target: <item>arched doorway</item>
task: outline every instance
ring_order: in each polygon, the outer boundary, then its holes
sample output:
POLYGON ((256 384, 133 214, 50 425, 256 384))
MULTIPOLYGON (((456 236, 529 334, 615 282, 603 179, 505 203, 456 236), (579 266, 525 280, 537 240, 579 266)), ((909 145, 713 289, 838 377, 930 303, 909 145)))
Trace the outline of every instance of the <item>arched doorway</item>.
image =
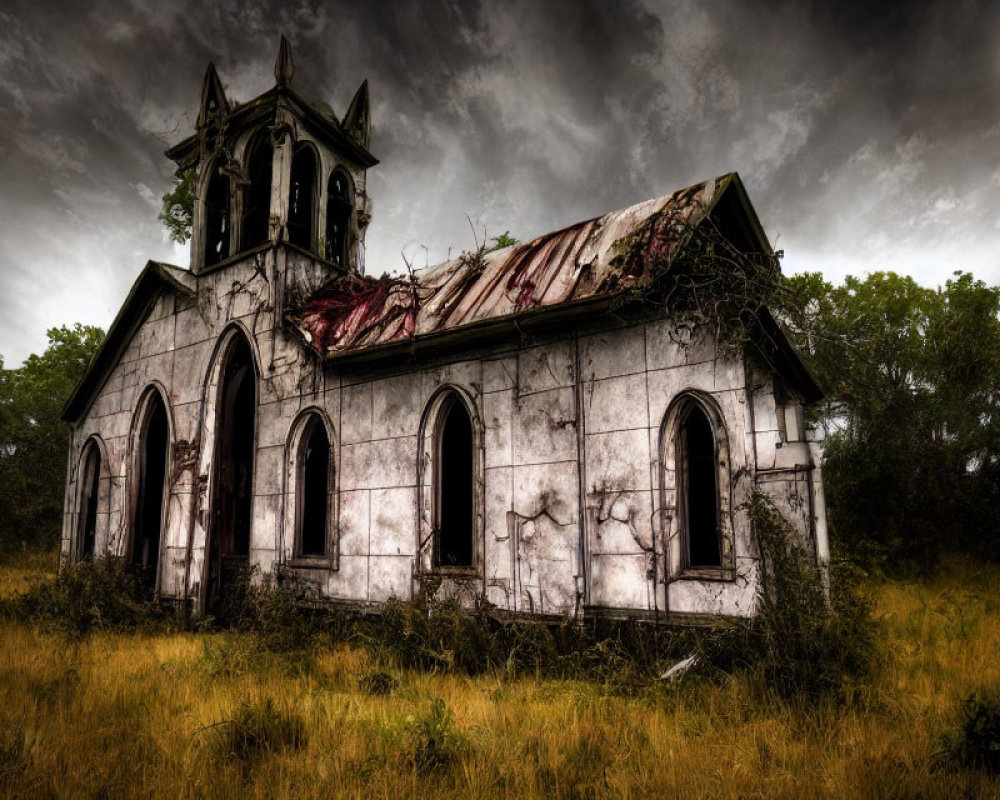
POLYGON ((212 517, 208 551, 208 569, 205 606, 206 613, 222 618, 226 617, 232 601, 232 589, 241 585, 248 565, 252 522, 252 507, 254 476, 256 398, 256 376, 249 344, 242 336, 235 336, 223 368, 216 419, 216 439, 214 449, 214 484, 211 508, 212 517))
POLYGON ((140 430, 139 439, 137 495, 129 560, 143 588, 151 595, 155 589, 158 570, 165 490, 169 434, 169 428, 166 409, 159 393, 155 390, 150 393, 140 430))

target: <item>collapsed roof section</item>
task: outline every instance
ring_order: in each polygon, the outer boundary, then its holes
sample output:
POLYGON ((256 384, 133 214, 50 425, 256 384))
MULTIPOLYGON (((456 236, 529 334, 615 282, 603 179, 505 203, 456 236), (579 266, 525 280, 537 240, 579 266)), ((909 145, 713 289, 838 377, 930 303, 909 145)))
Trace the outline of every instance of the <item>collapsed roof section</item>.
MULTIPOLYGON (((323 358, 336 363, 367 362, 490 341, 499 335, 549 327, 619 307, 631 294, 648 286, 684 249, 694 229, 711 217, 742 250, 761 254, 779 268, 738 175, 732 174, 538 237, 532 241, 487 253, 467 253, 456 259, 418 271, 409 277, 347 275, 330 281, 286 317, 323 358), (642 237, 639 258, 628 252, 637 236, 642 237)), ((818 389, 765 308, 763 320, 751 328, 763 337, 757 349, 791 378, 808 401, 820 398, 818 389)))
POLYGON ((538 237, 532 241, 484 254, 466 254, 456 259, 415 272, 411 278, 345 276, 328 282, 291 316, 307 340, 326 358, 333 359, 399 342, 503 320, 522 319, 538 312, 608 297, 646 282, 650 276, 641 271, 621 269, 620 244, 655 215, 657 220, 649 254, 670 261, 684 242, 684 232, 696 226, 712 210, 718 199, 739 177, 730 174, 712 183, 704 183, 538 237))

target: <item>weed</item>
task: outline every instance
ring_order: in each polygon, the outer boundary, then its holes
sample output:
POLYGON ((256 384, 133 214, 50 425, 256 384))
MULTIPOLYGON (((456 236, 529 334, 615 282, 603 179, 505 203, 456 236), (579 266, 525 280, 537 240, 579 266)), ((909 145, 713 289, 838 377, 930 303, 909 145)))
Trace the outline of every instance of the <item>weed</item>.
POLYGON ((122 631, 139 629, 154 630, 167 628, 172 621, 170 612, 148 599, 147 591, 122 558, 107 556, 91 562, 83 562, 64 568, 51 580, 38 582, 26 591, 7 599, 0 610, 8 616, 58 629, 71 636, 81 637, 95 630, 122 631))
POLYGON ((957 730, 945 734, 941 741, 943 747, 938 760, 960 766, 983 770, 993 775, 1000 775, 1000 690, 976 692, 966 698, 960 706, 957 730))
POLYGON ((425 774, 441 770, 450 766, 457 761, 467 745, 466 738, 452 728, 453 714, 443 700, 436 698, 431 701, 429 709, 409 725, 409 757, 413 767, 421 774, 425 774))
POLYGON ((392 675, 384 671, 378 670, 374 670, 361 677, 358 682, 359 689, 364 693, 371 696, 386 696, 390 694, 398 687, 399 683, 392 675))
POLYGON ((706 639, 704 664, 728 672, 741 670, 749 672, 759 689, 789 699, 796 697, 814 700, 823 697, 843 700, 872 673, 878 661, 877 630, 869 605, 846 586, 839 586, 830 606, 817 567, 796 539, 788 525, 766 497, 756 492, 746 503, 761 553, 763 577, 757 616, 724 628, 706 639))
POLYGON ((211 733, 210 743, 214 752, 225 760, 238 762, 244 765, 250 765, 267 754, 275 754, 289 748, 297 749, 306 743, 306 730, 303 720, 291 711, 279 707, 272 698, 261 701, 241 704, 232 717, 214 724, 205 730, 211 733))

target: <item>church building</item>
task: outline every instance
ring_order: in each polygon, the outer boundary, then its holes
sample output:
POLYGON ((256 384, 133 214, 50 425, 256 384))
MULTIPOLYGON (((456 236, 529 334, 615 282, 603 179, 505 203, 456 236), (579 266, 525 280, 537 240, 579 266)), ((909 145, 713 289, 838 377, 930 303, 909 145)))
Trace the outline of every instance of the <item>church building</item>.
POLYGON ((193 170, 195 193, 190 268, 147 262, 62 416, 71 426, 62 547, 66 564, 110 554, 124 558, 154 597, 215 615, 241 573, 268 574, 316 599, 375 608, 389 598, 412 599, 425 587, 506 613, 553 619, 745 616, 755 612, 763 569, 745 503, 754 491, 767 494, 821 568, 828 559, 819 447, 807 440, 802 408, 821 394, 766 307, 738 315, 746 339, 734 340, 677 275, 709 258, 719 272, 745 261, 776 277, 779 266, 737 174, 730 174, 505 248, 463 253, 459 258, 403 276, 366 276, 364 241, 372 210, 366 175, 379 162, 370 151, 369 89, 363 82, 342 117, 294 91, 291 49, 282 38, 272 89, 245 103, 232 102, 211 64, 205 77, 195 133, 166 152, 181 170, 193 170))

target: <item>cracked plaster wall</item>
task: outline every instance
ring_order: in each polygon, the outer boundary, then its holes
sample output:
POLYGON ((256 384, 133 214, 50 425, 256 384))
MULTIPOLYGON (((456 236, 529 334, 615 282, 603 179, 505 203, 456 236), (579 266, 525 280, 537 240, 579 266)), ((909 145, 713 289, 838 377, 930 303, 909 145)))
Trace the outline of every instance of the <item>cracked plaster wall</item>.
MULTIPOLYGON (((197 595, 204 565, 215 419, 206 382, 217 369, 219 337, 234 321, 249 333, 259 372, 252 562, 264 572, 279 569, 317 596, 364 602, 413 597, 431 568, 431 484, 420 424, 429 401, 442 386, 459 387, 473 405, 479 424, 477 575, 444 582, 445 590, 483 596, 498 607, 516 612, 571 615, 585 607, 737 615, 753 613, 758 565, 747 521, 739 506, 752 487, 755 468, 792 470, 761 475, 760 484, 807 540, 813 528, 809 448, 803 443, 782 443, 773 391, 768 384, 750 391, 741 361, 718 358, 713 340, 662 321, 560 336, 485 350, 448 363, 392 364, 363 372, 324 367, 274 321, 281 304, 286 251, 277 248, 200 277, 196 300, 164 291, 71 438, 63 548, 68 558, 77 520, 79 452, 89 436, 99 436, 107 455, 96 549, 125 553, 133 491, 129 482, 135 409, 150 384, 163 387, 171 424, 170 481, 160 561, 160 593, 169 598, 197 595), (724 581, 683 577, 678 558, 673 463, 661 464, 661 426, 671 400, 684 391, 704 392, 720 409, 729 445, 727 500, 733 547, 733 575, 724 581), (293 499, 286 496, 289 432, 298 414, 309 407, 322 407, 333 427, 336 543, 329 567, 293 567, 293 499)), ((290 282, 319 280, 299 258, 291 266, 290 282)))

